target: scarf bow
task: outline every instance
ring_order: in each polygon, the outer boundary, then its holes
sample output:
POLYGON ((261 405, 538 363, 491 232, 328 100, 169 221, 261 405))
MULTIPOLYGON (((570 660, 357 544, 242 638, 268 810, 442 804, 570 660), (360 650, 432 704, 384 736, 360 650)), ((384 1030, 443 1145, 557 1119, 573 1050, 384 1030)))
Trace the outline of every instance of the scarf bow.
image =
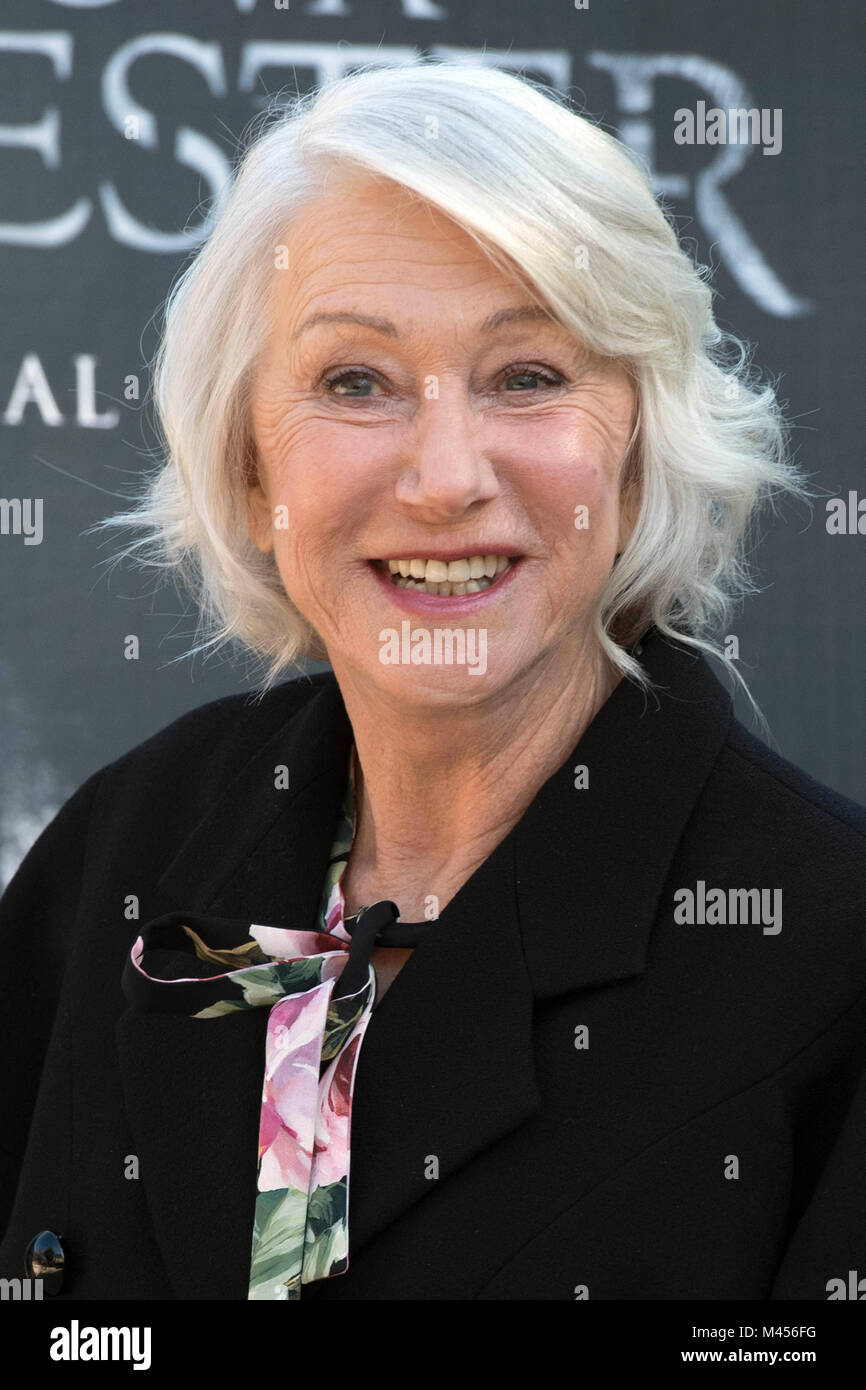
POLYGON ((397 905, 383 900, 338 923, 328 932, 279 928, 174 912, 149 922, 137 939, 125 964, 121 985, 132 1007, 145 1012, 175 1012, 206 1020, 257 1007, 269 1007, 259 1136, 257 1184, 248 1297, 255 1300, 300 1299, 302 1284, 344 1273, 348 1267, 348 1200, 351 1105, 360 1047, 376 1000, 377 982, 370 958, 374 945, 415 947, 429 923, 400 923, 397 905), (168 965, 172 971, 170 979, 151 973, 168 965), (249 939, 233 945, 244 932, 249 939))

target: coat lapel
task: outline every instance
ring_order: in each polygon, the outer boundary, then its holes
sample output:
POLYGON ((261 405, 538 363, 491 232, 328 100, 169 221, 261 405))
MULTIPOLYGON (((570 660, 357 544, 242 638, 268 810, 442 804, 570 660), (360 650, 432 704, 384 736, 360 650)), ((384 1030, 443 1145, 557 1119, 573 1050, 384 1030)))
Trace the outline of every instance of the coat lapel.
POLYGON ((345 790, 352 731, 335 678, 331 675, 316 680, 314 693, 282 728, 257 751, 181 848, 160 879, 158 885, 179 907, 297 929, 313 929, 340 804, 345 790))
POLYGON ((732 717, 732 700, 700 655, 654 631, 644 642, 641 661, 656 687, 646 694, 632 682, 622 680, 584 734, 571 756, 542 788, 515 829, 519 908, 527 962, 536 996, 545 999, 641 974, 669 870, 687 823, 729 733, 732 717))
POLYGON ((534 994, 523 957, 516 903, 513 863, 514 837, 509 835, 459 891, 405 965, 371 1019, 358 1065, 353 1112, 350 1224, 351 1247, 355 1252, 479 1153, 535 1115, 540 1107, 532 1040, 534 994))
MULTIPOLYGON (((447 905, 374 1012, 360 1054, 355 1087, 350 1178, 350 1253, 356 1251, 469 1160, 536 1114, 540 1106, 532 1038, 534 999, 626 978, 643 970, 657 900, 683 827, 728 731, 731 702, 704 662, 653 634, 645 663, 661 689, 659 700, 622 681, 564 765, 544 784, 521 820, 447 905), (575 789, 573 768, 589 765, 589 789, 575 789)), ((210 1020, 125 1013, 116 1030, 127 1108, 154 1225, 171 1282, 179 1297, 245 1298, 256 1183, 256 1154, 267 1009, 210 1020)), ((310 929, 314 924, 346 776, 352 732, 335 679, 328 674, 299 711, 254 755, 167 868, 158 886, 177 907, 239 920, 310 929), (289 789, 275 788, 275 768, 289 768, 289 789)))

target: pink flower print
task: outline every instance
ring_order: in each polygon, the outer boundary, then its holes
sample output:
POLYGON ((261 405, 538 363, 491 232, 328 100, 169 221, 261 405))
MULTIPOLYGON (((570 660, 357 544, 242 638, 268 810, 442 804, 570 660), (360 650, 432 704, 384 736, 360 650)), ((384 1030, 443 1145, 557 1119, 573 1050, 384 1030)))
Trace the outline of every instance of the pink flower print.
POLYGON ((315 1129, 322 1039, 333 982, 328 982, 300 995, 289 996, 273 1007, 267 1021, 266 1064, 259 1143, 260 1157, 259 1190, 291 1187, 306 1191, 309 1185, 315 1129))
POLYGON ((326 930, 332 936, 347 942, 351 942, 351 937, 344 927, 345 907, 345 899, 339 879, 333 886, 324 916, 326 930))
POLYGON ((348 1175, 349 1162, 351 1107, 355 1072, 360 1046, 370 1015, 361 1018, 338 1056, 330 1063, 321 1079, 319 1094, 319 1106, 316 1124, 311 1188, 322 1187, 343 1179, 348 1175))
POLYGON ((322 954, 339 948, 338 943, 327 934, 315 931, 283 929, 264 925, 253 925, 250 929, 250 936, 256 940, 265 954, 276 960, 290 960, 322 954))

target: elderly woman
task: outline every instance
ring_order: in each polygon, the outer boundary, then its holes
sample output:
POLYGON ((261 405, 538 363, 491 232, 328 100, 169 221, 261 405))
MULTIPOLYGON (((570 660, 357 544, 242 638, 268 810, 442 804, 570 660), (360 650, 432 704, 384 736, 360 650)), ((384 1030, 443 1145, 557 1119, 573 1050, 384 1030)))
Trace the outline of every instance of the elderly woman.
POLYGON ((714 323, 710 295, 627 149, 537 86, 494 70, 434 63, 358 73, 296 102, 253 143, 211 237, 171 296, 155 385, 168 458, 132 515, 152 556, 194 582, 212 642, 236 640, 267 662, 260 691, 197 708, 87 780, 36 842, 2 901, 5 1057, 13 1059, 3 1122, 8 1218, 0 1275, 41 1277, 61 1298, 350 1299, 828 1299, 866 1268, 864 813, 774 754, 732 717, 731 697, 707 664, 744 582, 743 541, 756 508, 773 492, 801 493, 776 400, 714 323), (299 655, 328 660, 329 672, 278 682, 299 655))

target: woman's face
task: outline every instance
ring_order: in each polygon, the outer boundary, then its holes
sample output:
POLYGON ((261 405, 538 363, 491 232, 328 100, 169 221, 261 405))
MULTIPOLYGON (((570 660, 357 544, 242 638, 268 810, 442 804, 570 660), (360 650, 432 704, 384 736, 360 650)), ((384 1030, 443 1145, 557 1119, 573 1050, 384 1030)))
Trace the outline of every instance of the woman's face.
POLYGON ((592 607, 630 530, 619 492, 636 398, 624 368, 594 358, 487 259, 472 238, 432 205, 408 202, 404 190, 389 181, 349 176, 306 210, 285 236, 284 269, 273 270, 273 329, 254 376, 251 411, 259 474, 249 488, 249 531, 259 549, 273 552, 287 595, 322 637, 337 678, 416 702, 480 700, 551 668, 567 669, 588 652, 592 607), (437 632, 464 631, 463 639, 440 637, 440 663, 435 660, 437 632), (391 574, 398 561, 412 561, 408 574, 391 574))

